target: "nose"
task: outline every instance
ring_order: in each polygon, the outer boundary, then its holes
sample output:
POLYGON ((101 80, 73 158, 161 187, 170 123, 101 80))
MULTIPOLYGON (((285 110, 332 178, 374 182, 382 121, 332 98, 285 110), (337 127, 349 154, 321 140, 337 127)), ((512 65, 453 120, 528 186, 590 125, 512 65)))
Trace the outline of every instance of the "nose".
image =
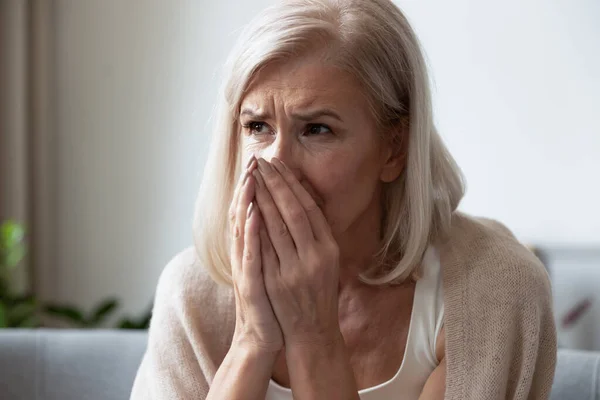
POLYGON ((299 181, 301 177, 301 151, 291 138, 282 137, 285 135, 278 135, 275 141, 262 152, 261 157, 270 162, 271 162, 273 158, 276 158, 283 162, 294 174, 299 181))

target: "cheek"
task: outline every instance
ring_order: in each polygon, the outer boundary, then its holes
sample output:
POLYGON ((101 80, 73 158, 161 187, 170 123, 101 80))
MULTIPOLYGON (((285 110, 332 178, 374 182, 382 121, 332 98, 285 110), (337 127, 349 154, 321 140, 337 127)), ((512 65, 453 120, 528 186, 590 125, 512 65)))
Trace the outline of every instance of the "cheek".
POLYGON ((311 163, 310 169, 305 172, 307 178, 317 193, 322 203, 323 210, 330 224, 340 225, 346 225, 348 219, 353 219, 355 215, 361 213, 371 202, 379 181, 378 173, 372 162, 365 159, 353 159, 345 155, 332 157, 321 163, 311 163))
POLYGON ((242 167, 246 166, 253 155, 257 158, 268 158, 268 146, 262 143, 245 138, 242 142, 241 151, 241 163, 242 167))
POLYGON ((253 154, 260 158, 262 152, 264 151, 265 146, 255 140, 251 140, 245 137, 243 137, 241 142, 242 146, 241 145, 242 151, 242 157, 245 159, 249 159, 253 154))

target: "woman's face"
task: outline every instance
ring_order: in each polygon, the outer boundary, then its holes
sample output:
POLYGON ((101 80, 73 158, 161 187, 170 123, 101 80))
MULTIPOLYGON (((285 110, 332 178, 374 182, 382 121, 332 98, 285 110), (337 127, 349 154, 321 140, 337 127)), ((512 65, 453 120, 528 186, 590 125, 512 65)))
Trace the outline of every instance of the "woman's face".
POLYGON ((402 170, 403 162, 383 141, 360 85, 351 75, 335 67, 323 64, 319 57, 308 57, 269 65, 260 71, 250 85, 240 105, 240 127, 244 163, 253 155, 269 160, 274 157, 284 162, 313 196, 328 220, 336 237, 340 238, 365 229, 371 230, 371 235, 379 229, 382 183, 396 179, 402 170))

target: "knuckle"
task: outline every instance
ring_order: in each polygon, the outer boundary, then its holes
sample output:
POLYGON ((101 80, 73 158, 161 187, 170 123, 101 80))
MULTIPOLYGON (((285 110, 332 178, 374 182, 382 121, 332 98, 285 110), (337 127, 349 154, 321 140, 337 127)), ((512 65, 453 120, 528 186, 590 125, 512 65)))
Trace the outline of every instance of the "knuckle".
POLYGON ((328 253, 332 259, 338 259, 340 254, 339 246, 335 243, 330 243, 328 246, 328 253))
POLYGON ((255 261, 256 257, 253 251, 249 250, 250 249, 245 249, 243 255, 245 261, 250 262, 255 261))
POLYGON ((279 222, 276 228, 276 234, 280 237, 287 237, 289 233, 286 224, 281 221, 282 222, 279 222))
POLYGON ((307 213, 312 214, 319 212, 321 212, 320 208, 317 206, 316 202, 312 201, 310 201, 305 207, 307 213))
POLYGON ((307 250, 307 260, 308 264, 313 265, 318 262, 319 258, 320 260, 320 255, 318 251, 315 247, 309 247, 307 250))
POLYGON ((307 268, 307 272, 310 274, 317 274, 322 271, 322 270, 326 263, 324 259, 319 257, 313 257, 308 263, 309 267, 307 268))
POLYGON ((232 234, 234 239, 239 239, 241 236, 241 230, 238 224, 236 223, 233 224, 232 234))
POLYGON ((305 215, 303 211, 299 209, 296 208, 291 210, 290 211, 289 213, 291 222, 297 224, 304 222, 305 218, 305 215))
POLYGON ((338 259, 339 255, 339 250, 337 244, 329 244, 322 247, 315 247, 308 250, 306 255, 307 271, 311 271, 317 273, 325 268, 328 268, 336 263, 338 259))
POLYGON ((274 191, 278 191, 284 189, 287 185, 283 180, 277 177, 271 177, 269 180, 274 191))

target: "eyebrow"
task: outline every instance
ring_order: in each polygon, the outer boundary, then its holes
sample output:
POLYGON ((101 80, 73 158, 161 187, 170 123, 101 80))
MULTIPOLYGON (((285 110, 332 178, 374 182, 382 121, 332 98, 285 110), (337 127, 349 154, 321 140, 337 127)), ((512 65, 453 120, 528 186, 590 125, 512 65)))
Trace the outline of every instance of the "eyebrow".
MULTIPOLYGON (((328 109, 319 109, 304 113, 296 113, 292 114, 292 117, 303 121, 307 121, 314 120, 320 117, 327 116, 331 117, 341 122, 343 122, 342 118, 338 114, 332 110, 328 109)), ((261 120, 268 119, 270 116, 267 114, 253 111, 252 109, 246 108, 240 112, 240 116, 247 116, 253 119, 261 120)))

